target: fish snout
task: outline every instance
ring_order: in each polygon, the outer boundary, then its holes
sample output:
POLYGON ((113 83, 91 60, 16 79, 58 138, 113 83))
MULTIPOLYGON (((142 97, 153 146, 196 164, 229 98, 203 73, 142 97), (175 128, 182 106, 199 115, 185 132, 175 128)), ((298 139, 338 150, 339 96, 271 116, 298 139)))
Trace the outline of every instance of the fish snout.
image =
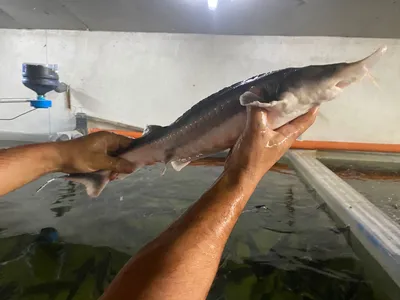
POLYGON ((372 68, 381 58, 387 51, 387 46, 382 46, 375 51, 370 55, 358 61, 350 63, 346 63, 340 64, 336 71, 332 77, 333 81, 335 87, 342 89, 350 85, 355 82, 362 80, 366 76, 371 76, 370 71, 372 68))

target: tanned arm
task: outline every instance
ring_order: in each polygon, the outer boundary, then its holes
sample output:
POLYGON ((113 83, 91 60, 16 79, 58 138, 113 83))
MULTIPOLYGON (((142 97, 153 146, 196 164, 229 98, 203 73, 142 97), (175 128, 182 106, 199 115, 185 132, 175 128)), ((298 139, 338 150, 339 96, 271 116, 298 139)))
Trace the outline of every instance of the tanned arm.
POLYGON ((0 195, 4 195, 36 179, 45 174, 52 172, 56 172, 58 167, 60 158, 57 149, 54 144, 50 143, 40 144, 22 146, 0 150, 0 195))
POLYGON ((132 172, 132 167, 131 163, 120 158, 110 156, 109 154, 120 148, 127 147, 131 141, 131 139, 111 133, 99 132, 73 140, 61 142, 54 142, 26 145, 0 150, 0 196, 8 193, 28 183, 33 181, 46 174, 54 172, 63 172, 67 173, 84 172, 89 172, 101 169, 107 169, 123 173, 128 173, 132 172))
POLYGON ((316 108, 276 131, 269 130, 267 116, 264 111, 248 109, 248 119, 245 131, 234 147, 228 159, 223 173, 209 190, 176 221, 163 233, 147 245, 127 263, 107 289, 101 299, 106 300, 116 299, 121 300, 134 299, 146 300, 155 299, 160 300, 205 299, 214 280, 223 250, 230 234, 247 202, 252 194, 258 183, 264 175, 286 151, 297 137, 307 129, 315 120, 316 108))

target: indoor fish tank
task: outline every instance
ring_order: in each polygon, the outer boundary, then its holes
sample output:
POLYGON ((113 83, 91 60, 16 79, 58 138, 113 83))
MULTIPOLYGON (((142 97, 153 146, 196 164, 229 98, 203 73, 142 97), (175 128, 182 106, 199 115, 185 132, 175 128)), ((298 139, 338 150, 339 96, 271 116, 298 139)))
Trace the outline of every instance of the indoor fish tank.
MULTIPOLYGON (((0 209, 0 299, 58 299, 97 299, 129 258, 161 232, 205 192, 223 170, 222 159, 218 162, 190 165, 179 173, 170 169, 161 177, 163 166, 148 167, 140 170, 124 180, 111 182, 97 200, 88 198, 83 186, 68 182, 55 181, 36 194, 36 190, 52 176, 43 177, 1 198, 0 209)), ((345 231, 332 220, 291 167, 275 167, 261 181, 242 214, 229 239, 208 297, 209 300, 225 299, 340 300, 381 300, 383 296, 375 291, 377 282, 372 281, 365 275, 364 264, 346 241, 345 231)), ((369 188, 373 183, 376 191, 390 195, 387 188, 399 179, 394 177, 382 183, 372 179, 347 179, 359 189, 371 194, 369 188)), ((400 199, 392 198, 393 204, 400 199)))

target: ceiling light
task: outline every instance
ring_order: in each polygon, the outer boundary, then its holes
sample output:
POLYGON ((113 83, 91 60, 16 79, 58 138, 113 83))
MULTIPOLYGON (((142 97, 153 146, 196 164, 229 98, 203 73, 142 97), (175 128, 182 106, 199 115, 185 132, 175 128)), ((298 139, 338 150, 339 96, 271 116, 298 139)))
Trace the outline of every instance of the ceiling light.
POLYGON ((218 0, 208 0, 208 8, 211 10, 215 10, 217 8, 218 4, 218 0))

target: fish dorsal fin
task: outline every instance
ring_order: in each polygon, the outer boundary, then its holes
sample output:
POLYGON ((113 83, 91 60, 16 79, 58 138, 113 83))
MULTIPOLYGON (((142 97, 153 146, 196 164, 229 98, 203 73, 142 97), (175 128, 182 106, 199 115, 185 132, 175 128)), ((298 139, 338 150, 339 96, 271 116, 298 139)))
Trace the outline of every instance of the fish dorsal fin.
POLYGON ((175 171, 179 172, 180 171, 189 164, 192 162, 190 161, 183 161, 185 162, 177 161, 172 161, 171 164, 175 171))
POLYGON ((147 125, 144 130, 142 135, 147 135, 156 130, 163 128, 162 126, 156 125, 147 125))

